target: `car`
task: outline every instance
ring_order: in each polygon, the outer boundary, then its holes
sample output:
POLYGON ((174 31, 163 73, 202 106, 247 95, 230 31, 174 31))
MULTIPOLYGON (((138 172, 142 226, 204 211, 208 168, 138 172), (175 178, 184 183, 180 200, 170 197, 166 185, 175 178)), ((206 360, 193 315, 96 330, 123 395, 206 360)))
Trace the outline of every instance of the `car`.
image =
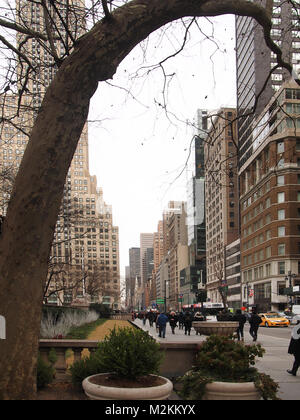
POLYGON ((288 319, 291 324, 292 322, 292 320, 295 316, 296 315, 291 312, 287 312, 285 311, 283 312, 278 312, 278 314, 279 316, 284 317, 288 319))
POLYGON ((290 324, 289 320, 285 317, 281 316, 277 313, 263 313, 258 315, 262 318, 262 322, 259 326, 270 327, 276 326, 281 327, 288 327, 290 324))
POLYGON ((300 315, 296 315, 292 318, 291 323, 291 324, 296 325, 300 323, 300 315))

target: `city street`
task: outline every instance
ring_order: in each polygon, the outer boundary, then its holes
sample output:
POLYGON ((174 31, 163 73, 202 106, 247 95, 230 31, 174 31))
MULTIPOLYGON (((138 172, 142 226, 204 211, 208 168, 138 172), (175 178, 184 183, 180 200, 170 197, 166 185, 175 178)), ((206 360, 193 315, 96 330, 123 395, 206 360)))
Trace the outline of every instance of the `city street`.
MULTIPOLYGON (((300 400, 300 371, 296 377, 287 374, 286 370, 291 368, 294 358, 288 354, 288 349, 292 327, 282 328, 276 327, 272 328, 260 327, 258 333, 258 343, 262 345, 266 352, 263 358, 257 360, 256 367, 261 371, 271 376, 280 385, 278 396, 283 400, 300 400)), ((155 327, 150 327, 148 320, 144 326, 142 320, 136 319, 133 323, 146 331, 159 342, 179 343, 186 342, 199 342, 205 340, 205 336, 196 335, 195 331, 193 328, 190 336, 184 334, 184 330, 180 330, 176 328, 174 336, 168 323, 167 325, 166 338, 159 338, 155 327)), ((245 344, 252 344, 253 342, 249 332, 249 324, 246 323, 244 331, 245 344)))

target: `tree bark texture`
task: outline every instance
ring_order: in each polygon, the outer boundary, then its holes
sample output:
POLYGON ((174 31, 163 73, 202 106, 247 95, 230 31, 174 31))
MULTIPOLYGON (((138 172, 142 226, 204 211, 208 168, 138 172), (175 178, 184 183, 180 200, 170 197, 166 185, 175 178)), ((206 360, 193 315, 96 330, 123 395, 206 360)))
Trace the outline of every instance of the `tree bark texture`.
POLYGON ((270 29, 270 22, 264 10, 253 3, 242 0, 133 0, 111 13, 111 19, 103 19, 78 41, 73 53, 63 62, 46 94, 32 131, 15 183, 3 229, 0 239, 0 314, 5 316, 7 324, 7 339, 0 341, 0 399, 31 399, 35 397, 36 369, 43 289, 47 272, 47 263, 58 213, 63 193, 65 179, 82 130, 88 114, 89 102, 95 91, 99 82, 112 78, 119 64, 136 45, 154 31, 167 23, 186 16, 212 16, 226 14, 250 15, 266 28, 266 34, 270 29))

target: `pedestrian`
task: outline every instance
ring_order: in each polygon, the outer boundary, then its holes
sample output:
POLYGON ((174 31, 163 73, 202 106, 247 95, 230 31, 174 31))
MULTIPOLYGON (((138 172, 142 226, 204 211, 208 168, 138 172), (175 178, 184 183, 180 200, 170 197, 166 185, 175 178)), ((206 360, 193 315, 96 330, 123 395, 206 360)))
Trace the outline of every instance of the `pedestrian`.
MULTIPOLYGON (((201 321, 199 322, 203 321, 201 322, 205 321, 205 317, 201 312, 197 311, 194 315, 194 318, 193 320, 194 322, 201 321)), ((196 332, 196 335, 198 335, 198 333, 201 335, 199 331, 197 331, 199 330, 195 328, 196 332)))
POLYGON ((142 316, 143 322, 144 327, 146 323, 147 316, 146 312, 143 312, 142 316))
POLYGON ((157 319, 157 323, 159 330, 159 337, 164 338, 165 338, 166 327, 167 321, 168 323, 168 318, 165 313, 161 313, 158 317, 157 319))
POLYGON ((149 319, 150 327, 153 327, 153 324, 155 320, 156 316, 154 312, 155 311, 150 311, 149 319))
POLYGON ((190 312, 186 312, 184 315, 184 323, 185 331, 185 335, 190 335, 192 324, 192 314, 190 312))
POLYGON ((183 329, 184 323, 184 315, 182 311, 181 311, 178 316, 179 330, 182 329, 183 329))
POLYGON ((169 322, 172 332, 172 334, 175 334, 175 329, 177 326, 177 319, 176 315, 174 311, 171 311, 169 317, 169 322))
POLYGON ((294 327, 292 331, 292 335, 289 346, 288 351, 288 353, 294 355, 294 362, 293 366, 291 370, 287 370, 288 373, 294 376, 298 375, 297 374, 297 371, 300 365, 300 323, 294 327))
POLYGON ((236 331, 238 340, 239 342, 241 338, 241 340, 244 341, 244 326, 247 320, 246 316, 244 315, 240 309, 237 309, 234 318, 235 321, 239 322, 239 325, 236 331))
POLYGON ((260 325, 262 321, 260 317, 258 315, 255 308, 254 310, 253 308, 252 313, 249 319, 250 328, 249 332, 252 337, 254 342, 257 341, 257 338, 259 326, 260 325))

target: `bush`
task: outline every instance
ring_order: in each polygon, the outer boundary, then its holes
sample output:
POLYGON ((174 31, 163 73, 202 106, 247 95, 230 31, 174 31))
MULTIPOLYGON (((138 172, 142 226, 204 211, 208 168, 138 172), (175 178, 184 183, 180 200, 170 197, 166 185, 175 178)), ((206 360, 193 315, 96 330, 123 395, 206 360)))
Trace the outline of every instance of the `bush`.
POLYGON ((105 373, 105 372, 102 368, 97 356, 93 353, 90 356, 82 359, 73 363, 74 364, 70 367, 70 371, 72 376, 72 383, 75 385, 81 386, 82 381, 87 377, 96 374, 101 373, 105 373))
POLYGON ((83 379, 94 374, 111 372, 115 374, 119 377, 124 377, 132 379, 150 374, 155 374, 159 372, 159 368, 162 360, 163 355, 160 349, 160 345, 153 340, 148 334, 141 330, 133 329, 130 327, 113 329, 103 342, 100 342, 95 353, 92 353, 89 358, 86 358, 74 363, 70 369, 72 376, 72 380, 74 384, 81 383, 83 379))
POLYGON ((41 326, 40 334, 41 338, 54 338, 60 336, 65 337, 72 327, 78 327, 85 324, 90 323, 98 319, 98 314, 93 311, 75 311, 73 312, 62 312, 57 320, 57 316, 50 312, 42 319, 41 326))
POLYGON ((92 303, 94 304, 90 304, 89 309, 96 312, 100 318, 109 318, 112 312, 110 308, 106 305, 98 303, 92 303))
POLYGON ((105 337, 104 341, 100 343, 96 352, 103 369, 107 372, 113 372, 119 377, 126 377, 132 379, 150 374, 155 374, 159 372, 159 368, 162 361, 163 354, 160 349, 160 345, 142 330, 126 327, 117 329, 115 328, 111 331, 109 336, 105 337))
POLYGON ((52 382, 54 377, 55 371, 53 367, 51 365, 46 363, 40 356, 38 356, 37 371, 37 389, 39 389, 43 388, 47 385, 52 382))
POLYGON ((256 357, 263 357, 265 350, 259 345, 246 345, 223 336, 211 335, 203 344, 196 357, 196 361, 193 369, 185 374, 180 381, 183 385, 180 395, 186 399, 201 399, 205 392, 205 388, 206 384, 214 381, 229 382, 254 382, 263 399, 270 399, 274 400, 278 399, 276 395, 278 388, 278 384, 271 378, 267 375, 260 373, 254 366, 256 357))

